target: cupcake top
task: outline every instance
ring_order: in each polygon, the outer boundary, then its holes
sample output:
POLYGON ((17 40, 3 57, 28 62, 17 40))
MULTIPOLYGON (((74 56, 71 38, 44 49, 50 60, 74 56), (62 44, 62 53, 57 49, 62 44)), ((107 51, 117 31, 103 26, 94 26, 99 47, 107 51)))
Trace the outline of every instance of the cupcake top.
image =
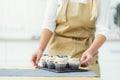
POLYGON ((51 62, 52 61, 53 63, 56 57, 54 56, 49 56, 47 60, 49 62, 51 62))
POLYGON ((71 56, 64 56, 65 61, 67 61, 68 63, 69 59, 71 59, 71 56))
POLYGON ((58 64, 67 64, 68 58, 69 60, 68 56, 56 56, 55 61, 54 62, 58 64))
POLYGON ((41 61, 47 61, 48 57, 48 56, 49 55, 45 54, 41 57, 41 61))
POLYGON ((80 64, 79 58, 72 58, 68 60, 69 63, 80 64))

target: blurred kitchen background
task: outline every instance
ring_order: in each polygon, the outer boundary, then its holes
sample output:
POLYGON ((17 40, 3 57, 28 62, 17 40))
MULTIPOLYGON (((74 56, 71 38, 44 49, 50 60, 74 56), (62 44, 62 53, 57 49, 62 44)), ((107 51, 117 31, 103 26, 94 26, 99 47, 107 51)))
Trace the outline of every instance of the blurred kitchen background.
MULTIPOLYGON (((40 35, 41 31, 40 27, 41 27, 44 15, 46 4, 46 0, 0 0, 0 66, 31 66, 31 62, 30 61, 31 56, 36 50, 38 48, 40 35)), ((111 31, 110 31, 108 40, 107 41, 102 47, 100 50, 100 56, 99 58, 101 62, 101 64, 105 64, 104 65, 100 66, 105 68, 102 70, 110 68, 108 69, 112 69, 107 65, 110 64, 110 66, 112 62, 115 63, 111 66, 115 67, 115 65, 118 65, 116 61, 119 61, 120 53, 120 27, 115 24, 114 21, 114 16, 116 13, 116 6, 119 2, 119 0, 111 0, 111 6, 110 21, 110 25, 109 27, 111 31), (108 62, 106 61, 110 61, 110 63, 108 62), (104 62, 105 61, 107 62, 104 62)), ((120 65, 118 66, 119 68, 120 66, 120 65)))
POLYGON ((44 15, 45 10, 46 0, 0 0, 0 66, 27 66, 31 65, 30 60, 31 56, 36 50, 38 46, 39 42, 40 34, 41 30, 40 28, 42 24, 42 22, 44 15))

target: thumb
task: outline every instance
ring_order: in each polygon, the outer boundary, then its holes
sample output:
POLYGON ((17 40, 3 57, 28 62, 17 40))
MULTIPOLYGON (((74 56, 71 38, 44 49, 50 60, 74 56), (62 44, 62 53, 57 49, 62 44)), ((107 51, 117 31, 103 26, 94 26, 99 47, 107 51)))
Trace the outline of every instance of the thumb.
POLYGON ((82 56, 80 62, 81 60, 81 64, 84 63, 85 63, 86 57, 86 55, 84 55, 82 56))
POLYGON ((85 60, 86 56, 84 55, 83 54, 80 60, 82 62, 85 60))
POLYGON ((36 64, 38 64, 40 59, 40 56, 38 55, 36 60, 36 64))

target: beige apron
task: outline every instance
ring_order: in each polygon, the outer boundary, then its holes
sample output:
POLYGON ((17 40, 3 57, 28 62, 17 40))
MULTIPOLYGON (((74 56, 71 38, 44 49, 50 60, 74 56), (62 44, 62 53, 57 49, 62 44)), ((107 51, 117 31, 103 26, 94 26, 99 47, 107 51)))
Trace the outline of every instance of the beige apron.
MULTIPOLYGON (((90 5, 90 0, 88 0, 88 3, 86 4, 78 3, 74 2, 70 2, 70 0, 65 0, 65 2, 59 14, 56 23, 57 21, 57 25, 54 33, 50 41, 49 42, 48 49, 49 55, 55 56, 56 55, 64 55, 62 56, 66 55, 78 58, 80 58, 82 54, 92 43, 94 39, 94 34, 96 29, 95 28, 95 23, 96 19, 95 18, 91 20, 91 15, 92 17, 90 5)), ((96 59, 94 60, 92 65, 97 65, 96 63, 96 59)), ((98 73, 98 69, 97 67, 97 71, 98 73)), ((97 72, 95 70, 93 71, 97 72)), ((96 68, 92 68, 94 69, 96 68)))

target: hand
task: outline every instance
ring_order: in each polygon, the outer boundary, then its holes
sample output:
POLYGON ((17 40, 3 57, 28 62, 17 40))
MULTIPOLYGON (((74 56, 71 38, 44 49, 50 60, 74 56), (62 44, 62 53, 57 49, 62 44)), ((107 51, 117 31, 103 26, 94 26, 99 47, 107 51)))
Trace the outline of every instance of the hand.
POLYGON ((88 67, 91 63, 93 59, 93 54, 88 51, 84 52, 80 60, 81 63, 81 67, 88 67))
POLYGON ((42 53, 39 49, 37 52, 32 55, 31 61, 34 67, 37 68, 38 68, 38 64, 40 60, 41 56, 42 58, 42 53))

